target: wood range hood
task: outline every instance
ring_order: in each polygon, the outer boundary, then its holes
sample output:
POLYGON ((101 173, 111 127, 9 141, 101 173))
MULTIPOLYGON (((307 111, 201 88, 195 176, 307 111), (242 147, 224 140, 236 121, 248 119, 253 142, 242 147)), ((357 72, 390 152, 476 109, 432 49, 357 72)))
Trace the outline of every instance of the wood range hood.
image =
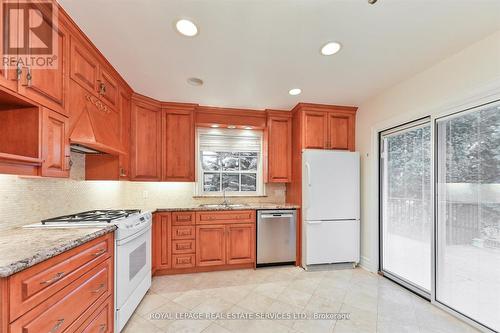
POLYGON ((127 153, 121 141, 119 132, 121 117, 117 111, 109 107, 93 95, 85 91, 76 84, 71 85, 71 86, 70 94, 73 95, 70 99, 71 124, 70 125, 69 136, 71 147, 71 151, 79 153, 90 154, 108 154, 116 156, 127 153))

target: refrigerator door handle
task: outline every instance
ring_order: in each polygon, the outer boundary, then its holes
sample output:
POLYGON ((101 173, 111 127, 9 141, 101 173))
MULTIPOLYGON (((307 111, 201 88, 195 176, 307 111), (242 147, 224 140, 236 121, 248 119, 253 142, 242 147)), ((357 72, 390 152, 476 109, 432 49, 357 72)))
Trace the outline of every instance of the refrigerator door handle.
POLYGON ((311 184, 311 178, 310 167, 309 163, 305 163, 306 172, 307 180, 307 184, 310 188, 311 184))
POLYGON ((318 221, 307 221, 307 224, 321 224, 325 221, 320 220, 318 221))

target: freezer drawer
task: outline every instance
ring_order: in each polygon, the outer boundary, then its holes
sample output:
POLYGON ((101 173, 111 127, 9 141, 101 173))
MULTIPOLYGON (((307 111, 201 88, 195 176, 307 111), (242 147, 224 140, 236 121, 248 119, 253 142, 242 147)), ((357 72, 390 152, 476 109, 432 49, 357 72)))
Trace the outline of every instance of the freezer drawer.
POLYGON ((360 250, 360 246, 359 242, 360 236, 360 225, 359 220, 332 220, 328 221, 305 221, 305 229, 306 265, 354 262, 359 262, 360 250))
POLYGON ((295 210, 285 210, 273 211, 267 210, 258 212, 257 225, 257 265, 274 264, 288 263, 295 262, 296 258, 296 214, 295 210))

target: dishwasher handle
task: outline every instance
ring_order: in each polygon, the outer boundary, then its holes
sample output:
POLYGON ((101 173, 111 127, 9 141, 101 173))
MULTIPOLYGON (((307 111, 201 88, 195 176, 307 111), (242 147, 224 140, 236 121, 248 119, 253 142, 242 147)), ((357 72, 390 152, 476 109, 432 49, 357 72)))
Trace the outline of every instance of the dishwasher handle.
POLYGON ((263 214, 259 216, 262 218, 278 218, 282 217, 287 218, 291 218, 295 216, 292 214, 281 214, 277 213, 279 214, 263 214))

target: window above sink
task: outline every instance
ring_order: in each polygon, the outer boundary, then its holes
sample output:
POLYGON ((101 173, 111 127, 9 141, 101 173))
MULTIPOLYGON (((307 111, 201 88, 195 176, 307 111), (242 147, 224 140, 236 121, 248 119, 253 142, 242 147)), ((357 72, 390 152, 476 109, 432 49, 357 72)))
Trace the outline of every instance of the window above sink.
POLYGON ((243 130, 198 128, 197 133, 197 176, 196 196, 223 196, 223 190, 227 196, 259 196, 264 195, 262 152, 262 140, 263 134, 261 130, 243 130))

